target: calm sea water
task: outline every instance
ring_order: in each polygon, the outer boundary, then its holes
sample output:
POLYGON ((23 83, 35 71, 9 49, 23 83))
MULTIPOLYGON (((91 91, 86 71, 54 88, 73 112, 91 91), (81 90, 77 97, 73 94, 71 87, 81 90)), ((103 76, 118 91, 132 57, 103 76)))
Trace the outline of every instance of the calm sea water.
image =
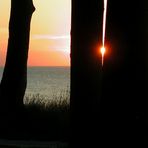
MULTIPOLYGON (((47 96, 51 99, 54 94, 62 93, 60 92, 66 89, 70 89, 70 68, 68 67, 29 67, 28 70, 28 82, 27 87, 26 94, 39 94, 47 96)), ((0 78, 1 80, 3 69, 3 68, 0 68, 0 78)))

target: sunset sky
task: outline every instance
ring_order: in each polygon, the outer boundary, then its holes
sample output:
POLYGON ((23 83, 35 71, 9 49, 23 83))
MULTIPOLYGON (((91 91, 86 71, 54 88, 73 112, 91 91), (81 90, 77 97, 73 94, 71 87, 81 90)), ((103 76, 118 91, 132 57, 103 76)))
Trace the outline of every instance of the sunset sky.
MULTIPOLYGON (((28 66, 69 66, 70 64, 70 41, 71 9, 71 1, 69 0, 34 0, 34 4, 36 8, 36 10, 33 15, 31 23, 30 45, 29 49, 29 53, 28 66)), ((8 26, 10 11, 10 4, 11 0, 0 0, 0 66, 4 65, 7 46, 8 34, 8 26)))

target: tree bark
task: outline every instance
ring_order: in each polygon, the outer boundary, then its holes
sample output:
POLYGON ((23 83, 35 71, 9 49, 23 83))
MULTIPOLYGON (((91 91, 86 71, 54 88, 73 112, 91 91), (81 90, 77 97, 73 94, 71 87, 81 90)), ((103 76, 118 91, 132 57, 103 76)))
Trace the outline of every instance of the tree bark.
POLYGON ((27 64, 28 52, 29 44, 30 24, 33 11, 34 12, 35 8, 34 8, 32 0, 11 0, 11 11, 9 25, 9 35, 7 53, 6 61, 3 74, 2 80, 0 86, 0 95, 1 103, 0 101, 1 109, 4 111, 12 111, 22 106, 23 104, 23 98, 25 93, 27 81, 27 64))

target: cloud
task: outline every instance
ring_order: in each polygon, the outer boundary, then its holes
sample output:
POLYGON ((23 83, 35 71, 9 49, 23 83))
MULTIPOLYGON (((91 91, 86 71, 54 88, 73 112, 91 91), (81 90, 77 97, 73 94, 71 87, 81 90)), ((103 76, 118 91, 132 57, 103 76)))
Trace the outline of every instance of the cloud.
POLYGON ((50 49, 63 52, 69 54, 70 52, 70 47, 64 47, 56 46, 52 47, 54 46, 49 46, 49 50, 50 49))
POLYGON ((32 35, 32 39, 35 40, 45 39, 48 40, 59 40, 64 39, 62 40, 69 39, 70 39, 70 35, 55 35, 57 36, 53 35, 47 35, 43 34, 41 35, 35 34, 37 35, 32 35))
POLYGON ((48 46, 49 51, 50 50, 54 50, 62 52, 68 54, 70 53, 70 35, 55 35, 39 34, 35 34, 33 35, 32 35, 31 39, 34 40, 53 40, 56 42, 53 44, 48 46))

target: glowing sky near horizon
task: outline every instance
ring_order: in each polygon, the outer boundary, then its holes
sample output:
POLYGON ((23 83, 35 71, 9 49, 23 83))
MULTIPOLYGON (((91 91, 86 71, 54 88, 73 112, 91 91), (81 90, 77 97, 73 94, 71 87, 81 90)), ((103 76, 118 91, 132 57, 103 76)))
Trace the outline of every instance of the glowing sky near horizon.
MULTIPOLYGON (((71 17, 71 1, 69 0, 33 0, 36 10, 33 14, 31 24, 30 40, 29 53, 28 65, 31 66, 70 66, 70 39, 71 17)), ((0 66, 4 65, 6 53, 8 36, 8 27, 10 11, 10 0, 0 0, 0 66)))

